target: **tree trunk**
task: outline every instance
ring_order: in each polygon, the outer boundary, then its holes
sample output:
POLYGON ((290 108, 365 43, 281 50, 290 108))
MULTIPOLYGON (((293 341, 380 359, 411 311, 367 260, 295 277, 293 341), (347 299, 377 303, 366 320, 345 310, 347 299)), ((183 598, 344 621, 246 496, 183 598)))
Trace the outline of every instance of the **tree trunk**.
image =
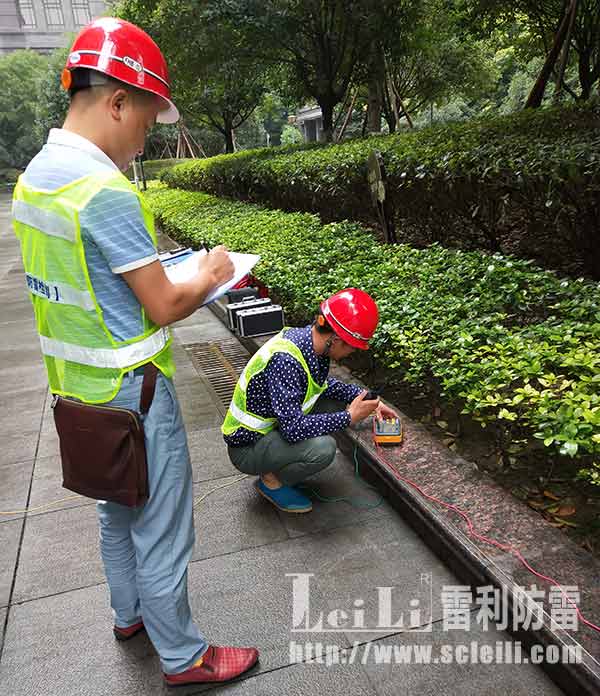
POLYGON ((579 63, 578 68, 581 91, 580 100, 588 100, 590 97, 593 84, 590 77, 590 64, 591 62, 589 52, 581 52, 579 58, 579 63))
POLYGON ((406 109, 402 100, 398 95, 396 95, 399 104, 402 110, 403 115, 406 119, 411 129, 414 128, 414 124, 411 117, 409 113, 406 109))
POLYGON ((578 8, 578 0, 572 0, 570 11, 569 23, 563 51, 560 62, 556 86, 553 98, 554 103, 559 103, 563 89, 564 78, 568 61, 570 46, 578 8))
POLYGON ((225 153, 229 154, 234 152, 234 147, 233 130, 230 124, 225 124, 225 134, 224 132, 225 140, 225 153))
POLYGON ((347 111, 346 116, 343 123, 339 133, 336 138, 336 142, 341 141, 345 133, 347 127, 351 120, 355 102, 358 94, 358 87, 351 99, 349 107, 347 111))
POLYGON ((381 128, 382 102, 381 84, 376 75, 372 75, 368 87, 368 108, 367 133, 381 133, 381 128))
POLYGON ((330 143, 333 141, 333 112, 335 104, 331 101, 327 100, 323 100, 319 102, 322 113, 323 133, 322 138, 325 142, 330 143))
POLYGON ((566 39, 569 25, 570 13, 567 8, 557 31, 553 44, 534 86, 531 91, 524 108, 539 108, 542 102, 547 84, 566 39))

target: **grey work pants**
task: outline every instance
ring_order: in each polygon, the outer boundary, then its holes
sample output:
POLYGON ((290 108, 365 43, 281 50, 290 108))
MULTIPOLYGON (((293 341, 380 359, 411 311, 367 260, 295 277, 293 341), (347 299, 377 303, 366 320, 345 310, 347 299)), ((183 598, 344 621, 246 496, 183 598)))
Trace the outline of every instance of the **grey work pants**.
MULTIPOLYGON (((334 460, 336 449, 336 443, 333 437, 328 435, 311 438, 294 443, 290 443, 283 439, 279 431, 275 429, 266 435, 262 436, 252 445, 245 447, 228 447, 228 454, 233 465, 243 473, 254 475, 273 473, 277 476, 283 485, 293 486, 324 469, 334 460)), ((346 405, 341 402, 321 397, 318 401, 313 413, 334 412, 344 410, 346 405)))

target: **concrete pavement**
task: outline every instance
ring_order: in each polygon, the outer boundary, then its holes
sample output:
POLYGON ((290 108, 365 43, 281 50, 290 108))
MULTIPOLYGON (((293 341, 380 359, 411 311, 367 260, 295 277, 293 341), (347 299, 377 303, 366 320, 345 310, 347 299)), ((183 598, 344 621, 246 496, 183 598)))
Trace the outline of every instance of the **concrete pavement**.
MULTIPOLYGON (((382 696, 401 694, 515 694, 561 694, 538 667, 532 665, 486 664, 375 664, 403 651, 430 646, 434 657, 458 644, 510 642, 509 636, 491 626, 486 630, 476 622, 477 609, 472 607, 470 631, 443 630, 442 586, 460 583, 386 503, 368 510, 343 503, 316 503, 311 515, 282 515, 256 494, 249 479, 219 489, 239 474, 229 463, 219 430, 223 409, 189 358, 186 345, 231 337, 209 311, 202 310, 175 327, 176 383, 189 436, 196 496, 215 491, 199 503, 196 513, 197 540, 189 574, 190 598, 198 624, 213 643, 256 644, 261 650, 260 665, 239 683, 211 688, 216 691, 243 695, 316 694, 382 696), (390 587, 393 624, 404 614, 404 627, 366 631, 359 629, 362 609, 366 628, 373 629, 379 606, 377 587, 390 587), (354 664, 326 666, 304 651, 305 663, 294 664, 295 657, 309 642, 319 656, 328 645, 349 648, 354 664), (351 628, 302 632, 303 618, 313 627, 320 615, 334 623, 336 609, 356 615, 351 628), (298 589, 303 577, 310 585, 310 615, 293 617, 293 575, 298 589)), ((144 634, 123 645, 113 640, 111 617, 97 541, 94 501, 78 497, 29 514, 0 515, 0 693, 9 696, 139 694, 167 694, 155 652, 144 634)), ((30 303, 25 291, 17 242, 8 223, 9 198, 0 197, 0 435, 0 512, 37 507, 72 495, 61 487, 58 447, 30 303)), ((334 464, 312 482, 322 496, 351 496, 362 501, 374 498, 354 477, 352 462, 339 452, 334 464)), ((195 694, 212 687, 183 687, 178 694, 195 694)))

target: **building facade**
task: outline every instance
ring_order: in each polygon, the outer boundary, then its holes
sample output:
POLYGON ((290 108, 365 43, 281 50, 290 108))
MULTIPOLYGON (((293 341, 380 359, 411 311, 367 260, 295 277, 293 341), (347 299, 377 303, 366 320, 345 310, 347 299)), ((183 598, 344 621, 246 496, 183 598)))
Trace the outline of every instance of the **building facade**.
POLYGON ((307 106, 298 110, 295 117, 295 124, 300 130, 303 136, 305 142, 310 142, 321 141, 323 138, 323 122, 321 109, 317 106, 307 106))
POLYGON ((93 19, 106 14, 107 4, 102 0, 0 0, 0 55, 16 50, 28 48, 45 54, 56 48, 66 46, 71 41, 71 35, 93 19))

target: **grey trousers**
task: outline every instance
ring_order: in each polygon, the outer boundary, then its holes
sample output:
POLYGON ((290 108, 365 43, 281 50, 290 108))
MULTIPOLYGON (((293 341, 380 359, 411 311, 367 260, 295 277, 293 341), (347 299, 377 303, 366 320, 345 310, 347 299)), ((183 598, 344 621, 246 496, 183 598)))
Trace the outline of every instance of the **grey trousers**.
MULTIPOLYGON (((261 437, 253 445, 246 447, 228 447, 228 454, 233 465, 241 472, 252 475, 259 475, 265 473, 274 473, 284 485, 293 486, 324 469, 334 460, 336 449, 336 443, 333 437, 329 435, 315 437, 294 443, 290 443, 283 439, 280 432, 276 429, 261 437)), ((345 404, 330 399, 320 398, 313 412, 317 413, 341 411, 345 409, 345 404)))

